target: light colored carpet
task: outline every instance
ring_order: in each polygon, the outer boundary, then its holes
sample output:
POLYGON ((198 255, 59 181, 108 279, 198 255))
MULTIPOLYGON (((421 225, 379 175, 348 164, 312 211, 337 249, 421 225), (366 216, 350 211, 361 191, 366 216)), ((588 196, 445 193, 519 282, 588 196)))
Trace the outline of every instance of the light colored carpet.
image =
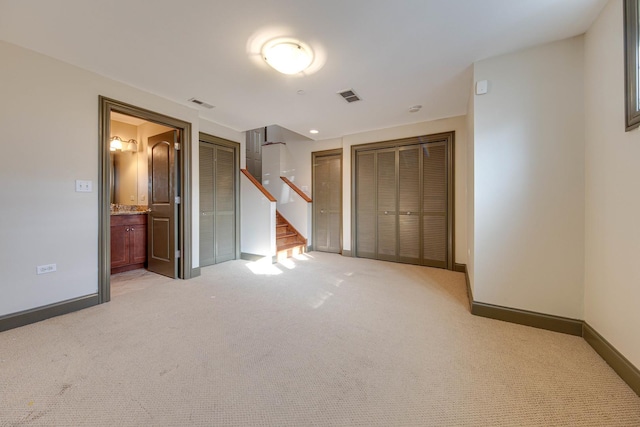
POLYGON ((640 426, 640 399, 581 338, 473 316, 469 313, 463 274, 442 270, 314 253, 276 265, 234 261, 202 269, 202 276, 189 281, 174 281, 138 270, 113 277, 113 300, 109 303, 0 334, 0 425, 245 426, 640 426))

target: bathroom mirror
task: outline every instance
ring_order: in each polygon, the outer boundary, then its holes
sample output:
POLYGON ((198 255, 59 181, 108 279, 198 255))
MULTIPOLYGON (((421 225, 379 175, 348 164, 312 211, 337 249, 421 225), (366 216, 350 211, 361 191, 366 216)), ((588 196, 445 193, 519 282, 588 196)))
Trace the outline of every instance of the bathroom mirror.
POLYGON ((149 137, 172 130, 171 128, 137 118, 118 113, 112 111, 110 126, 111 138, 118 136, 122 142, 122 148, 116 151, 111 151, 110 190, 111 195, 110 199, 112 204, 139 206, 148 206, 148 168, 147 141, 149 137), (131 139, 136 141, 135 146, 128 144, 131 139))
POLYGON ((143 145, 141 141, 140 128, 145 122, 141 120, 116 113, 112 113, 111 128, 111 138, 117 137, 122 141, 116 150, 110 152, 111 158, 110 182, 111 194, 111 203, 122 205, 143 206, 147 205, 147 160, 143 145), (135 141, 135 144, 129 144, 129 141, 135 141))

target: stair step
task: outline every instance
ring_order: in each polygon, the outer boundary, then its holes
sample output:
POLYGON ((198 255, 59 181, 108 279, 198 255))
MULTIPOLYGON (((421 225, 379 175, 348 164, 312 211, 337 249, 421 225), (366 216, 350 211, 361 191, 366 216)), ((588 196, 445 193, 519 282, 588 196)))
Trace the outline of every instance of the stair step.
POLYGON ((276 237, 277 259, 279 261, 298 254, 304 253, 306 249, 307 240, 298 233, 279 212, 276 212, 276 237))

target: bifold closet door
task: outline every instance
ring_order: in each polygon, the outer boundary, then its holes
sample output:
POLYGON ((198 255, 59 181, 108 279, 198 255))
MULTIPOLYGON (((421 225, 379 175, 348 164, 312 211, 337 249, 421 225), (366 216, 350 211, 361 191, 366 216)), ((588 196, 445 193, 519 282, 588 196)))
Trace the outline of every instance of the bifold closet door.
POLYGON ((341 218, 342 214, 341 205, 341 168, 342 154, 317 156, 314 161, 313 215, 314 221, 314 238, 313 243, 315 250, 326 252, 341 253, 341 218))
POLYGON ((234 259, 236 251, 235 246, 236 241, 235 234, 236 227, 235 224, 236 217, 235 210, 235 167, 234 150, 230 148, 216 146, 215 149, 216 156, 215 161, 215 223, 215 263, 218 263, 234 259))
POLYGON ((396 149, 378 150, 376 154, 376 179, 377 189, 376 193, 377 203, 377 258, 383 260, 396 261, 397 251, 397 191, 396 168, 396 149))
POLYGON ((376 234, 377 230, 376 223, 377 218, 376 197, 375 152, 359 152, 357 155, 357 177, 356 200, 356 252, 357 256, 365 258, 376 258, 376 234))
POLYGON ((215 203, 214 196, 215 181, 214 168, 215 151, 213 145, 205 143, 200 143, 199 154, 199 167, 200 187, 199 186, 200 199, 200 267, 215 264, 214 242, 215 238, 214 231, 214 219, 215 221, 214 208, 215 203))
POLYGON ((398 227, 399 231, 398 236, 399 242, 398 255, 399 261, 410 263, 420 263, 420 245, 421 241, 420 216, 421 212, 420 205, 420 147, 413 146, 411 147, 401 148, 398 153, 399 160, 398 165, 399 186, 398 187, 398 227))
POLYGON ((447 155, 447 147, 445 143, 432 143, 424 146, 422 157, 423 188, 422 195, 423 227, 422 235, 423 239, 423 264, 436 267, 447 268, 448 209, 447 155))
POLYGON ((356 152, 355 220, 356 256, 361 257, 447 268, 448 259, 449 219, 448 146, 446 141, 360 151, 356 152))
POLYGON ((234 259, 236 251, 235 222, 236 218, 235 207, 235 158, 233 149, 201 142, 200 149, 200 267, 206 266, 234 259))

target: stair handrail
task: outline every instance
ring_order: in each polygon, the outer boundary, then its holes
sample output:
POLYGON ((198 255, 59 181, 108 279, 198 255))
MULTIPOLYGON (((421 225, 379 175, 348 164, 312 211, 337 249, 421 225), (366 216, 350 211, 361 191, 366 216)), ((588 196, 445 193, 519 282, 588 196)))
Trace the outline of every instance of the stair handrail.
POLYGON ((283 181, 292 189, 305 201, 308 203, 312 203, 312 199, 305 193, 286 177, 282 176, 280 176, 281 180, 283 181))
POLYGON ((241 172, 255 185, 270 202, 275 202, 277 201, 262 185, 254 176, 249 173, 247 169, 241 169, 241 172))

